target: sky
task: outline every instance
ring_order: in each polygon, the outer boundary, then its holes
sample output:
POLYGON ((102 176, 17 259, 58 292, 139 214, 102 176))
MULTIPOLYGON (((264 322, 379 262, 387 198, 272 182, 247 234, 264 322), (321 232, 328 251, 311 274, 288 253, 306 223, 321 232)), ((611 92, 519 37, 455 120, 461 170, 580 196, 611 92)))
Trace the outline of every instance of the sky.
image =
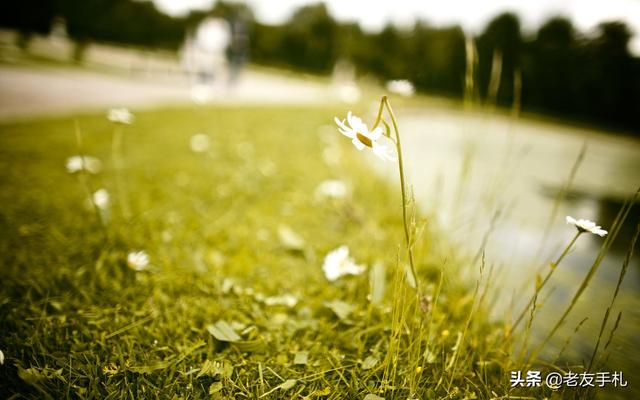
MULTIPOLYGON (((524 31, 534 31, 543 22, 551 16, 561 15, 569 18, 580 31, 589 33, 601 22, 611 20, 623 20, 635 34, 631 44, 631 51, 640 56, 640 0, 455 0, 438 1, 430 0, 378 0, 325 0, 330 13, 335 18, 341 21, 358 21, 364 30, 373 31, 380 30, 386 23, 392 22, 398 25, 410 24, 418 18, 436 26, 459 24, 466 30, 476 33, 480 32, 491 18, 504 11, 511 11, 520 16, 524 31)), ((248 0, 243 1, 252 8, 258 20, 264 23, 275 24, 286 21, 297 8, 303 5, 318 2, 318 0, 248 0)), ((194 9, 209 9, 216 0, 153 0, 159 9, 171 15, 183 15, 194 9)))

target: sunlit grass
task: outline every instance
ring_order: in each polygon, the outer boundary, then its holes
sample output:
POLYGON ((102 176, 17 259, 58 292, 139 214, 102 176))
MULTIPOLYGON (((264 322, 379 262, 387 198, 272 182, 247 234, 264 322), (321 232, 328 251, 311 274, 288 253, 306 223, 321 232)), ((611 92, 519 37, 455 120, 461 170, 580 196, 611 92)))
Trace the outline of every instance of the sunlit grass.
POLYGON ((492 279, 484 255, 465 254, 449 245, 438 227, 416 215, 415 267, 421 286, 421 298, 407 285, 402 260, 403 243, 402 204, 395 187, 380 179, 331 125, 333 117, 344 111, 312 108, 241 108, 168 109, 136 114, 135 124, 122 127, 118 166, 112 163, 112 126, 103 114, 78 117, 83 153, 102 159, 103 172, 86 177, 89 189, 65 169, 66 158, 78 154, 74 119, 55 119, 0 126, 0 241, 4 277, 0 293, 0 348, 5 356, 0 393, 6 398, 18 393, 29 398, 331 398, 405 399, 442 398, 494 398, 509 395, 550 395, 548 388, 509 389, 509 371, 520 369, 512 356, 513 337, 502 321, 491 322, 488 316, 492 279), (328 281, 322 270, 324 255, 345 244, 358 264, 368 265, 366 273, 328 281), (86 194, 101 187, 111 192, 111 212, 106 227, 97 219, 86 194), (316 188, 330 178, 347 184, 344 196, 326 196, 316 188), (142 250, 149 255, 149 265, 139 272, 127 265, 128 254, 142 250), (126 186, 128 213, 123 213, 118 185, 126 186), (208 135, 207 147, 199 135, 198 152, 192 152, 194 134, 208 135))

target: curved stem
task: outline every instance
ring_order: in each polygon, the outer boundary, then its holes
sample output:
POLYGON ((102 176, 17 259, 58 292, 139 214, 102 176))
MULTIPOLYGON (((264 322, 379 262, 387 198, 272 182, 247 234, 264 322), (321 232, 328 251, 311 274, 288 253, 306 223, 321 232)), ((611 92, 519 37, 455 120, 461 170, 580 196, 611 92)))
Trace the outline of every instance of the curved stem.
POLYGON ((386 98, 386 96, 383 96, 383 99, 381 100, 379 108, 376 119, 373 126, 372 126, 371 130, 373 130, 379 125, 382 120, 382 115, 385 104, 386 98))
POLYGON ((75 122, 75 136, 78 153, 81 158, 81 163, 82 167, 78 174, 78 179, 88 198, 95 213, 98 223, 107 242, 109 239, 109 235, 105 225, 105 222, 102 217, 101 211, 94 200, 93 196, 94 190, 87 175, 85 163, 85 156, 83 152, 83 146, 81 129, 77 120, 75 122))
POLYGON ((416 291, 420 292, 419 288, 419 283, 415 269, 413 252, 411 240, 411 235, 407 218, 407 207, 408 203, 407 198, 403 164, 400 136, 396 119, 387 97, 383 95, 381 102, 379 117, 374 126, 379 123, 383 105, 388 110, 391 119, 396 138, 396 145, 398 156, 398 166, 400 179, 402 200, 403 222, 404 231, 406 244, 408 252, 411 272, 413 280, 416 286, 416 291))

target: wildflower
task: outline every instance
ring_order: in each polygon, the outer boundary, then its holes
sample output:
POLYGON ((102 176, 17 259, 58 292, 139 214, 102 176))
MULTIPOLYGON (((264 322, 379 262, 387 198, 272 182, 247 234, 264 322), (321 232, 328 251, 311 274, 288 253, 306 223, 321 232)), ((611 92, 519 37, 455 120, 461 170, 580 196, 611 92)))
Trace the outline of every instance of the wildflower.
POLYGON ((271 296, 264 298, 264 303, 269 306, 273 306, 282 305, 291 308, 295 306, 298 302, 298 298, 290 294, 286 294, 279 296, 271 296))
POLYGON ((129 110, 125 108, 114 108, 109 110, 107 116, 108 120, 117 124, 124 124, 128 125, 132 123, 134 118, 133 114, 129 110))
POLYGON ((293 229, 286 225, 280 225, 278 228, 278 235, 280 242, 286 249, 296 251, 300 251, 304 250, 305 240, 297 233, 293 229))
POLYGON ((321 197, 338 198, 342 198, 346 196, 348 190, 346 185, 343 181, 339 180, 324 180, 317 186, 316 191, 316 196, 321 197))
POLYGON ((73 156, 66 159, 66 168, 69 173, 75 173, 83 170, 92 174, 96 174, 100 172, 102 168, 102 164, 99 159, 89 156, 73 156))
POLYGON ((577 228, 579 232, 587 232, 604 237, 608 232, 604 230, 599 226, 597 226, 595 222, 589 220, 583 219, 579 219, 577 220, 570 216, 566 216, 566 223, 574 225, 577 228))
POLYGON ((148 254, 144 251, 137 251, 133 252, 130 252, 127 257, 127 263, 128 267, 136 271, 141 271, 146 270, 149 264, 149 258, 148 254))
POLYGON ((387 82, 386 88, 391 92, 400 95, 404 97, 410 97, 414 95, 415 91, 413 84, 407 80, 392 80, 387 82))
POLYGON ((330 281, 334 281, 340 277, 347 274, 358 275, 365 271, 365 266, 355 264, 352 258, 349 257, 349 251, 348 247, 343 245, 326 255, 323 265, 323 270, 327 279, 330 281))
POLYGON ((190 147, 192 151, 196 153, 200 153, 204 152, 208 150, 210 145, 209 138, 206 134, 202 133, 197 133, 191 137, 190 142, 190 147))
POLYGON ((4 354, 0 349, 0 365, 3 365, 4 363, 4 354))
POLYGON ((100 189, 93 193, 92 199, 95 206, 102 210, 106 210, 108 208, 110 201, 109 193, 104 189, 100 189))
POLYGON ((381 127, 377 127, 371 131, 369 131, 366 125, 359 117, 355 116, 349 111, 347 117, 347 125, 345 121, 334 118, 340 132, 344 135, 352 139, 352 143, 358 150, 362 150, 366 147, 371 148, 374 154, 383 160, 396 161, 396 157, 388 146, 378 143, 378 141, 382 135, 383 131, 381 127))

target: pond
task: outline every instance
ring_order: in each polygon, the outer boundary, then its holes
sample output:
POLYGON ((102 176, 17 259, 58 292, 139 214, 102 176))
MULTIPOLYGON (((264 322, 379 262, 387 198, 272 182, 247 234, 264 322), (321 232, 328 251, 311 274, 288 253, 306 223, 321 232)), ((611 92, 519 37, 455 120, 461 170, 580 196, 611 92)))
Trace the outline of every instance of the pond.
MULTIPOLYGON (((488 263, 493 263, 499 273, 495 287, 499 292, 495 309, 497 316, 514 306, 516 315, 533 295, 536 273, 547 272, 549 263, 557 258, 575 234, 575 229, 565 223, 565 215, 593 220, 607 230, 625 201, 640 185, 640 140, 542 120, 512 117, 506 113, 473 111, 449 107, 434 106, 399 110, 398 118, 402 136, 406 169, 419 206, 458 243, 473 254, 486 242, 485 254, 488 263), (572 169, 583 151, 570 187, 562 201, 556 202, 557 195, 570 179, 572 169)), ((571 335, 571 343, 564 355, 564 359, 577 363, 590 358, 605 311, 611 300, 629 244, 640 218, 639 206, 635 205, 611 249, 568 320, 555 335, 543 354, 549 359, 554 358, 571 335), (579 322, 588 317, 577 334, 573 333, 579 322)), ((533 342, 543 339, 569 304, 596 257, 604 239, 594 235, 581 236, 556 271, 543 294, 542 307, 532 326, 533 342)), ((636 255, 631 262, 605 335, 605 340, 619 310, 623 312, 621 323, 612 344, 613 349, 606 371, 623 370, 628 382, 638 381, 640 366, 640 258, 636 255)), ((398 172, 375 162, 380 171, 394 178, 398 172)))

